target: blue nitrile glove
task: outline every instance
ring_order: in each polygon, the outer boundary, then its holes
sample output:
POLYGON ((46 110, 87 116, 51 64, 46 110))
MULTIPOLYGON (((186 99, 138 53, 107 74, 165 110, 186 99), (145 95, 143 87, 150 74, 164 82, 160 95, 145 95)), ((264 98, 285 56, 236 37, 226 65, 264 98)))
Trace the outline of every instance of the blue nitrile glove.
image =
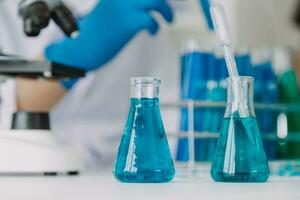
MULTIPOLYGON (((45 54, 46 58, 51 61, 80 68, 85 70, 88 72, 97 69, 109 61, 139 32, 144 29, 148 30, 150 34, 155 35, 159 28, 158 22, 152 17, 151 12, 156 11, 162 15, 167 22, 172 22, 173 18, 172 10, 165 0, 101 0, 90 14, 85 17, 83 21, 79 24, 80 30, 80 34, 78 38, 74 39, 66 38, 56 43, 51 45, 46 49, 45 54)), ((73 80, 71 84, 62 83, 67 88, 71 88, 76 81, 73 80)))
POLYGON ((199 0, 201 4, 204 15, 206 19, 209 30, 214 30, 214 27, 212 19, 210 12, 210 8, 211 4, 210 0, 199 0))

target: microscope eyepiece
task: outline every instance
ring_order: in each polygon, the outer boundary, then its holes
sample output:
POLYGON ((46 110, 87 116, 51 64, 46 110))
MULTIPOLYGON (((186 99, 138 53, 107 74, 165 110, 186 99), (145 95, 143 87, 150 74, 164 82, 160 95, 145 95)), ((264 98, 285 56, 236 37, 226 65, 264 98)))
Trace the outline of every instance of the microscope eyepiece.
POLYGON ((24 31, 27 36, 32 36, 32 37, 40 35, 41 30, 45 28, 49 25, 49 21, 52 19, 66 35, 73 38, 77 36, 79 32, 78 29, 77 22, 71 11, 62 1, 58 0, 22 0, 19 5, 19 14, 23 19, 24 27, 24 31))
POLYGON ((24 31, 26 35, 31 36, 38 36, 41 30, 44 28, 48 26, 50 18, 50 12, 46 3, 42 1, 36 1, 29 5, 20 9, 20 13, 23 18, 24 27, 24 31))
POLYGON ((78 28, 76 20, 69 8, 67 7, 62 3, 54 7, 54 8, 51 13, 51 17, 57 25, 61 28, 64 33, 70 37, 76 37, 78 34, 78 28))

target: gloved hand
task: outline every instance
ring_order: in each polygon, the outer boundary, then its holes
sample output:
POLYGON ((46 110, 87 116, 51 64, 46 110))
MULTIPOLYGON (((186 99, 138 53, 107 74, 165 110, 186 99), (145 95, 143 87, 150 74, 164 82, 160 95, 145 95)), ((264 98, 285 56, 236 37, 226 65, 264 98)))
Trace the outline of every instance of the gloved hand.
MULTIPOLYGON (((159 29, 159 25, 155 19, 151 15, 150 11, 155 11, 161 14, 168 23, 172 22, 173 18, 172 10, 165 0, 101 0, 90 14, 85 17, 79 25, 80 29, 80 34, 78 38, 74 39, 66 38, 61 41, 51 45, 46 49, 45 54, 46 58, 51 61, 80 68, 89 71, 97 69, 106 63, 116 55, 137 33, 144 29, 148 30, 150 34, 155 35, 159 29)), ((73 84, 65 85, 69 89, 73 84)))
POLYGON ((211 0, 200 0, 200 4, 201 4, 204 15, 206 19, 209 30, 214 30, 214 26, 212 20, 212 18, 210 12, 211 0))

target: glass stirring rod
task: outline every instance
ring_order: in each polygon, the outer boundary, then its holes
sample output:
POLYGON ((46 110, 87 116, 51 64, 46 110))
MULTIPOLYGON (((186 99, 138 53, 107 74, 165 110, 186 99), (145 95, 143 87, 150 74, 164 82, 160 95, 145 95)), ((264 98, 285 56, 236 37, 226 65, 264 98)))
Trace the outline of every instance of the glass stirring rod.
POLYGON ((245 96, 238 72, 237 67, 232 48, 232 44, 230 35, 226 16, 224 8, 221 4, 215 3, 211 5, 211 13, 213 21, 214 26, 219 40, 220 44, 223 49, 227 68, 229 75, 233 82, 234 94, 238 101, 238 105, 232 107, 235 109, 238 110, 241 117, 245 117, 249 116, 247 105, 245 98, 245 96))
POLYGON ((237 69, 237 65, 234 56, 230 34, 227 19, 224 8, 221 4, 217 3, 211 4, 211 13, 213 22, 217 35, 220 44, 223 49, 225 59, 228 72, 231 80, 232 80, 233 94, 237 100, 232 106, 232 112, 238 112, 240 117, 245 119, 242 122, 245 128, 250 142, 253 144, 255 143, 254 139, 251 133, 251 128, 248 124, 247 117, 251 116, 250 115, 247 103, 246 96, 244 92, 242 83, 241 83, 239 74, 237 69))

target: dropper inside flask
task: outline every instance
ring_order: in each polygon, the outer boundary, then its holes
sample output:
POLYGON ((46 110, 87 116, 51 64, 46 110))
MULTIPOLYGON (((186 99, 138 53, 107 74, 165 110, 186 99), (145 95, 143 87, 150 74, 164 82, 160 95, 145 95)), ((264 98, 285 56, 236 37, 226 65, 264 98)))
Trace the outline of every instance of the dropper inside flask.
POLYGON ((239 113, 231 107, 236 106, 238 100, 234 94, 233 96, 234 91, 233 86, 233 82, 229 77, 228 81, 227 104, 220 134, 212 164, 211 173, 212 177, 215 181, 226 182, 266 182, 269 176, 269 168, 268 164, 262 143, 260 133, 255 116, 253 100, 253 77, 240 77, 241 84, 246 96, 245 102, 248 109, 249 116, 245 117, 241 117, 239 113))
MULTIPOLYGON (((243 88, 237 68, 237 66, 234 55, 232 47, 232 43, 231 39, 227 20, 224 8, 221 4, 213 4, 211 7, 211 12, 213 21, 220 45, 223 50, 227 68, 229 76, 232 82, 232 86, 233 94, 237 99, 237 103, 235 106, 231 106, 234 112, 239 112, 239 116, 246 119, 249 115, 245 95, 243 88)), ((252 130, 247 130, 247 134, 251 142, 251 134, 248 132, 252 130)), ((249 127, 246 120, 243 123, 245 127, 249 127)))
POLYGON ((235 60, 234 55, 232 48, 232 44, 229 29, 225 12, 224 7, 220 4, 213 4, 211 7, 211 12, 213 21, 220 45, 221 46, 223 50, 227 68, 229 76, 232 81, 232 85, 234 94, 238 100, 238 106, 237 108, 241 116, 247 117, 249 115, 246 103, 245 102, 245 95, 240 81, 240 77, 237 69, 237 65, 235 60))
POLYGON ((213 4, 211 7, 211 13, 216 32, 225 57, 227 69, 229 74, 228 83, 228 100, 222 128, 220 132, 220 136, 217 144, 216 151, 212 164, 211 173, 212 178, 216 181, 225 182, 266 182, 270 175, 269 170, 268 162, 266 158, 255 116, 253 105, 253 78, 245 77, 240 77, 238 72, 231 41, 227 20, 223 6, 220 4, 213 4))
MULTIPOLYGON (((232 86, 233 94, 237 100, 237 104, 234 106, 232 108, 234 112, 239 112, 240 117, 245 118, 249 116, 245 95, 238 71, 232 48, 232 44, 229 30, 224 8, 221 4, 213 4, 211 7, 211 12, 213 21, 220 45, 223 50, 227 68, 229 76, 232 82, 232 86)), ((252 131, 247 129, 247 131, 250 140, 251 135, 248 131, 252 131)), ((247 126, 247 121, 243 121, 246 128, 247 126)))

